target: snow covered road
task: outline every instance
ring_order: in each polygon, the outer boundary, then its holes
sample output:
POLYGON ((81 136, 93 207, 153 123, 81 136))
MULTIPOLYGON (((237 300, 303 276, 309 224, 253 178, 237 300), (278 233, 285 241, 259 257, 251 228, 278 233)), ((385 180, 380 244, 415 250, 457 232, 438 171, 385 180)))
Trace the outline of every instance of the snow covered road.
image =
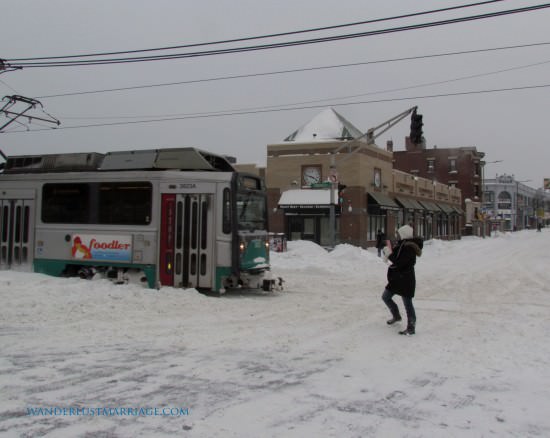
POLYGON ((381 299, 387 265, 372 252, 342 244, 330 253, 309 242, 289 242, 289 252, 272 254, 274 272, 286 280, 283 293, 230 293, 220 298, 208 297, 191 290, 167 288, 156 291, 98 281, 53 278, 35 274, 0 271, 0 436, 86 437, 186 436, 201 437, 411 437, 550 436, 550 342, 550 229, 542 232, 526 231, 486 239, 468 238, 453 242, 429 241, 417 265, 417 336, 397 336, 399 328, 385 325, 388 313, 381 299))

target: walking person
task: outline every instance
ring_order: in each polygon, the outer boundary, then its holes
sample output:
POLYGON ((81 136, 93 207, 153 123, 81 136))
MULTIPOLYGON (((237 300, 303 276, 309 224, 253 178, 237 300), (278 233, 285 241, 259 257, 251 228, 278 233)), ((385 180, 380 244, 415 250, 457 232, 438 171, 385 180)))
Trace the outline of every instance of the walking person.
POLYGON ((402 320, 397 304, 392 299, 394 295, 401 295, 407 316, 407 326, 405 330, 398 332, 402 335, 415 335, 416 317, 413 301, 415 293, 416 281, 414 268, 417 257, 421 256, 423 245, 422 239, 413 237, 413 228, 406 224, 397 230, 399 240, 394 248, 384 247, 384 253, 392 264, 388 267, 387 276, 388 283, 382 295, 382 299, 389 309, 392 315, 391 319, 387 321, 387 325, 392 325, 402 320))
POLYGON ((382 257, 382 250, 386 245, 386 235, 379 229, 376 235, 376 246, 378 253, 378 257, 382 257))

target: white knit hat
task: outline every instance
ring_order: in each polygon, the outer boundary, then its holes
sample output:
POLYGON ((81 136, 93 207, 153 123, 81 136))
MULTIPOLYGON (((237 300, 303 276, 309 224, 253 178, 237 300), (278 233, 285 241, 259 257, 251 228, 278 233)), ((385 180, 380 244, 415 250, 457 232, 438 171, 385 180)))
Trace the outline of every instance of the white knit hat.
POLYGON ((399 235, 400 239, 412 239, 414 234, 413 228, 412 227, 408 225, 403 225, 405 226, 400 227, 397 231, 399 235))

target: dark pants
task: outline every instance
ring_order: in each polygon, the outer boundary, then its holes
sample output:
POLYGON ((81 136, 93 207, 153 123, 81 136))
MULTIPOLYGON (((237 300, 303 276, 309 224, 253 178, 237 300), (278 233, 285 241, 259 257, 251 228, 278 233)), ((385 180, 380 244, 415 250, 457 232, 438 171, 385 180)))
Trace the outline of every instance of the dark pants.
MULTIPOLYGON (((399 309, 397 305, 391 298, 396 294, 385 288, 382 299, 389 309, 393 317, 399 316, 399 309)), ((402 298, 405 309, 407 315, 408 323, 409 324, 414 326, 416 322, 416 316, 415 311, 412 300, 412 297, 407 297, 403 296, 402 298)))

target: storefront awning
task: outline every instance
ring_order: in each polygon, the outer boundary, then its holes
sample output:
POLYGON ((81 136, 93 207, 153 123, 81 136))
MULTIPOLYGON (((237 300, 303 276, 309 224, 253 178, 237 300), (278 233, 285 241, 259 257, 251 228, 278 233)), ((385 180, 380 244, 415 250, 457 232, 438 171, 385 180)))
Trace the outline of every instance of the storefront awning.
POLYGON ((422 204, 415 199, 409 199, 409 201, 411 201, 415 207, 413 208, 416 210, 426 210, 422 204))
POLYGON ((369 192, 368 197, 370 198, 368 204, 372 200, 377 204, 378 204, 381 209, 392 210, 398 210, 401 208, 389 197, 381 193, 373 193, 369 192))
POLYGON ((443 203, 437 203, 437 204, 441 209, 444 213, 449 214, 456 214, 456 212, 453 207, 447 204, 443 203))
POLYGON ((411 210, 425 210, 425 208, 417 201, 413 199, 402 197, 396 197, 397 202, 404 208, 411 210))
MULTIPOLYGON (((279 208, 305 208, 309 209, 314 208, 330 208, 330 189, 292 189, 283 192, 278 203, 279 208)), ((333 204, 338 204, 338 195, 337 190, 334 190, 333 204)))
POLYGON ((437 213, 441 213, 442 210, 433 202, 432 201, 420 200, 419 203, 424 206, 425 209, 432 212, 437 213))
POLYGON ((463 210, 459 207, 453 206, 455 207, 453 207, 456 212, 460 215, 464 215, 465 214, 463 210))

